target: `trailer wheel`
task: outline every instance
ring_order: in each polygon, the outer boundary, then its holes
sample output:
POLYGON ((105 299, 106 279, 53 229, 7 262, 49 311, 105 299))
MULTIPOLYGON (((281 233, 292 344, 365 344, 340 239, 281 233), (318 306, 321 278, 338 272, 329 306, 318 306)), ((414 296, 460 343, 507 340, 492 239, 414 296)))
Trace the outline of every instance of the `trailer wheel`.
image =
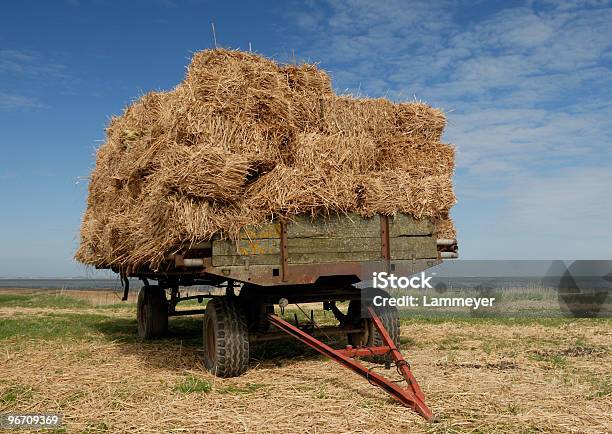
POLYGON ((240 290, 239 299, 243 306, 245 311, 249 332, 254 333, 266 333, 270 328, 270 324, 267 317, 268 313, 274 313, 274 305, 264 303, 258 296, 258 289, 255 285, 249 284, 244 284, 240 290))
MULTIPOLYGON (((384 346, 382 338, 376 329, 372 320, 368 318, 363 318, 361 314, 361 300, 351 300, 348 308, 347 315, 349 319, 357 328, 361 328, 361 332, 347 334, 349 344, 355 347, 370 346, 384 346)), ((398 312, 396 307, 388 306, 373 308, 395 344, 399 349, 400 345, 400 325, 398 312)), ((363 359, 378 363, 382 363, 388 360, 388 356, 370 356, 363 359)), ((387 292, 381 291, 386 296, 388 296, 387 292)))
POLYGON ((249 359, 249 340, 246 316, 242 306, 234 297, 217 297, 208 302, 203 326, 204 364, 207 369, 219 377, 232 377, 239 376, 247 370, 249 359))
POLYGON ((168 303, 166 297, 165 290, 155 285, 147 285, 142 287, 139 292, 137 304, 137 313, 138 333, 141 338, 147 340, 163 337, 167 333, 168 327, 168 303))

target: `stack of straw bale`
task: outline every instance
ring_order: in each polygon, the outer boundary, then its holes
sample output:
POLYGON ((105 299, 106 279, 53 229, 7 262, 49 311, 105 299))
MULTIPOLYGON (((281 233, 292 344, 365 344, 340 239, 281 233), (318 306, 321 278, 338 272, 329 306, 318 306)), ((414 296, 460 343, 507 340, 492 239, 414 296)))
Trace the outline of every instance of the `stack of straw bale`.
POLYGON ((440 142, 446 119, 442 112, 419 102, 397 104, 385 99, 368 99, 334 95, 329 76, 314 65, 282 65, 255 54, 221 49, 195 53, 184 80, 173 91, 148 93, 125 109, 124 113, 109 122, 106 141, 97 151, 96 166, 91 175, 88 200, 81 230, 81 242, 75 258, 86 264, 132 270, 142 266, 156 268, 168 254, 191 243, 209 239, 214 235, 235 239, 244 226, 304 213, 315 215, 331 213, 356 212, 364 216, 403 213, 434 220, 439 237, 455 237, 455 230, 448 214, 456 200, 453 191, 454 147, 440 142))

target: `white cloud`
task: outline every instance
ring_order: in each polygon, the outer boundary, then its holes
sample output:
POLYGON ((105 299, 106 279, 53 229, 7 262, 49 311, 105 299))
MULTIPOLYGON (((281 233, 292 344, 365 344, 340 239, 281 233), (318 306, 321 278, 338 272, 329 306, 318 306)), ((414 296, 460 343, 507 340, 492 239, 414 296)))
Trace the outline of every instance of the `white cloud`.
POLYGON ((46 79, 51 78, 66 78, 65 65, 45 58, 40 54, 35 52, 19 50, 0 49, 0 74, 5 74, 9 76, 20 78, 42 78, 46 79))
POLYGON ((38 98, 0 92, 0 109, 15 109, 36 108, 40 108, 44 106, 38 98))
MULTIPOLYGON (((502 216, 515 224, 525 221, 534 222, 556 203, 562 203, 564 194, 581 204, 582 212, 567 212, 561 218, 551 217, 545 224, 547 231, 560 234, 571 230, 571 224, 604 225, 600 210, 612 211, 601 203, 601 197, 612 197, 612 181, 603 174, 612 169, 612 1, 555 2, 527 1, 520 7, 495 6, 498 10, 488 14, 458 19, 467 9, 456 3, 431 1, 377 2, 344 0, 314 3, 313 12, 299 15, 295 20, 307 34, 314 21, 316 30, 309 38, 295 42, 309 58, 321 60, 323 67, 330 68, 336 89, 360 90, 361 94, 409 99, 414 96, 449 111, 445 140, 456 143, 458 151, 457 191, 460 209, 462 197, 485 200, 496 199, 497 211, 489 210, 491 220, 502 216)), ((547 258, 556 257, 550 244, 537 252, 547 258)), ((519 244, 510 237, 506 242, 520 250, 519 244)))
POLYGON ((48 56, 32 51, 8 49, 0 49, 0 109, 6 110, 43 107, 46 105, 41 100, 44 90, 52 87, 70 90, 75 80, 68 74, 64 65, 55 61, 48 56))
POLYGON ((608 121, 612 111, 612 69, 604 60, 612 46, 612 4, 604 2, 584 2, 597 8, 569 8, 569 4, 555 4, 541 8, 527 7, 507 8, 467 25, 454 21, 453 4, 441 2, 376 2, 343 0, 316 4, 313 14, 298 14, 297 25, 310 26, 315 20, 321 36, 310 50, 310 57, 323 59, 323 67, 330 63, 337 90, 347 89, 365 94, 410 98, 414 95, 452 112, 449 116, 449 127, 446 137, 457 142, 461 153, 460 165, 481 164, 483 158, 498 156, 508 160, 527 160, 525 153, 544 159, 540 153, 555 153, 554 159, 561 156, 574 157, 591 153, 593 158, 610 147, 612 136, 608 121), (594 104, 599 104, 598 109, 588 110, 594 104))

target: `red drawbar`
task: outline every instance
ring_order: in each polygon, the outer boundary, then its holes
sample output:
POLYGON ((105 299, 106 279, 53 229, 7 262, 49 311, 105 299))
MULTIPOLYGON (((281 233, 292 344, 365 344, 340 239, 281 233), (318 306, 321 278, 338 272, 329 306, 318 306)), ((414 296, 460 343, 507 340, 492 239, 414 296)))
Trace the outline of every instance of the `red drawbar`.
POLYGON ((379 386, 404 406, 411 408, 420 414, 428 421, 432 421, 434 417, 432 412, 424 402, 425 397, 411 371, 409 366, 391 338, 373 309, 368 307, 369 314, 385 345, 380 347, 369 347, 357 348, 347 347, 346 349, 336 350, 272 313, 268 315, 269 321, 276 327, 294 337, 320 353, 328 357, 365 378, 372 384, 379 386), (408 388, 403 388, 381 375, 368 369, 362 364, 350 357, 377 355, 390 354, 397 368, 408 384, 408 388))

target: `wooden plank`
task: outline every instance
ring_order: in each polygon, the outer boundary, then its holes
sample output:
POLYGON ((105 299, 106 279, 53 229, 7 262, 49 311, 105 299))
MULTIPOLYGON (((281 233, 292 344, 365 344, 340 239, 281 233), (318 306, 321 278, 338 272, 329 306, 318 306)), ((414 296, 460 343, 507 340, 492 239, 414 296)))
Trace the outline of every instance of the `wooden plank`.
POLYGON ((239 266, 254 265, 275 265, 280 267, 280 255, 276 254, 259 254, 257 255, 248 256, 232 255, 217 255, 213 256, 212 261, 213 266, 239 266))
POLYGON ((404 214, 398 214, 394 217, 389 217, 390 237, 411 236, 424 236, 431 235, 434 230, 434 224, 428 219, 415 220, 412 216, 404 214))
POLYGON ((380 252, 315 252, 313 253, 289 253, 288 258, 289 264, 301 264, 324 263, 336 262, 357 261, 376 261, 380 260, 380 252))
MULTIPOLYGON (((299 238, 288 240, 288 264, 318 263, 352 261, 380 260, 380 238, 356 238, 352 239, 340 238, 333 239, 319 238, 299 238)), ((229 266, 244 265, 248 257, 250 265, 273 265, 280 264, 280 240, 270 239, 245 241, 241 239, 239 243, 226 240, 217 240, 213 242, 213 266, 229 266)))
POLYGON ((218 255, 223 256, 246 255, 254 255, 279 254, 280 250, 280 239, 252 239, 250 240, 240 240, 237 242, 229 240, 214 240, 212 247, 213 257, 218 255))
POLYGON ((289 254, 296 253, 303 253, 308 254, 318 252, 329 253, 336 252, 376 252, 379 257, 381 254, 381 243, 380 237, 375 238, 288 238, 288 250, 289 254))
POLYGON ((425 237, 398 237, 390 239, 391 253, 391 260, 408 259, 420 259, 437 258, 437 249, 435 237, 425 237))
POLYGON ((280 222, 274 222, 272 223, 267 223, 255 226, 248 226, 241 230, 240 234, 240 238, 249 240, 254 239, 279 239, 281 230, 280 226, 280 222))
MULTIPOLYGON (((308 216, 296 216, 295 220, 287 223, 288 241, 288 264, 299 264, 381 260, 380 217, 366 219, 354 214, 338 215, 313 220, 308 216)), ((276 222, 247 228, 241 232, 241 238, 238 242, 227 240, 216 240, 212 242, 213 266, 276 265, 280 265, 280 223, 276 222)), ((429 236, 433 230, 433 224, 428 220, 416 220, 409 216, 400 214, 389 220, 389 225, 391 260, 406 259, 422 259, 437 258, 437 249, 434 237, 429 236)))
POLYGON ((380 226, 380 222, 378 217, 372 218, 364 218, 352 212, 347 215, 333 215, 326 217, 320 217, 314 220, 307 216, 300 215, 288 222, 287 226, 288 238, 371 238, 379 236, 380 226))
MULTIPOLYGON (((242 240, 265 239, 280 239, 280 222, 273 222, 271 223, 266 223, 259 225, 247 226, 241 229, 238 237, 242 240)), ((218 235, 215 235, 212 241, 222 241, 218 235)), ((206 241, 202 243, 198 243, 198 247, 200 244, 205 245, 206 241)))
POLYGON ((212 246, 212 241, 210 240, 206 241, 203 241, 195 243, 189 246, 189 247, 191 250, 200 249, 210 249, 212 246))

